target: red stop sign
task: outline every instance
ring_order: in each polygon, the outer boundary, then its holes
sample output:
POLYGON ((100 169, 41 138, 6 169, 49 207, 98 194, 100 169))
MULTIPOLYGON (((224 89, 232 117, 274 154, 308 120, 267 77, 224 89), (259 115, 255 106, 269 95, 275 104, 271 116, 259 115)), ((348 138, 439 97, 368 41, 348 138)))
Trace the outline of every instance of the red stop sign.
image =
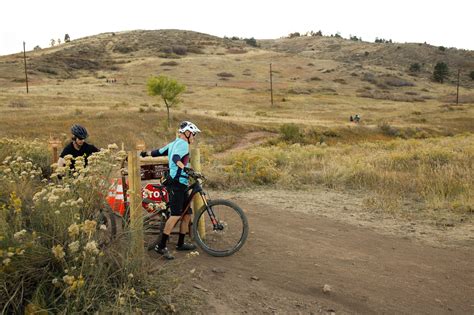
POLYGON ((155 203, 168 202, 169 200, 168 193, 165 187, 161 185, 157 184, 148 183, 142 190, 142 197, 143 199, 142 204, 145 209, 148 209, 148 204, 151 203, 155 203))

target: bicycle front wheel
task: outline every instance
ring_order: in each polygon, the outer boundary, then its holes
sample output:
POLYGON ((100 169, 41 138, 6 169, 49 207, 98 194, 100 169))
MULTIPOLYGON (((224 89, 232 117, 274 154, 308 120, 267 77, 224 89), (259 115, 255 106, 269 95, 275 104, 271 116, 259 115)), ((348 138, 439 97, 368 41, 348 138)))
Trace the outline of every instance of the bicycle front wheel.
POLYGON ((209 210, 205 205, 196 214, 193 221, 192 230, 195 241, 205 252, 213 256, 217 256, 221 257, 231 255, 238 251, 244 244, 247 238, 249 228, 247 219, 243 211, 239 206, 232 202, 227 200, 213 200, 208 203, 209 210), (215 222, 212 222, 211 212, 215 217, 215 222))

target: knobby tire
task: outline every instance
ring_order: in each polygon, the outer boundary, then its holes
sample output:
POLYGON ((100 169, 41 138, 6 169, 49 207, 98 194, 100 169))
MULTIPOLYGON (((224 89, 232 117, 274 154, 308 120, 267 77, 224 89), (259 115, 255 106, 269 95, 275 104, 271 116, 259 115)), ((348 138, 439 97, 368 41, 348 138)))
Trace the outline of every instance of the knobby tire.
POLYGON ((204 251, 210 255, 220 257, 230 256, 239 250, 244 244, 248 236, 249 227, 247 219, 242 209, 234 203, 227 200, 220 199, 209 201, 208 206, 214 211, 217 221, 224 225, 223 231, 214 231, 206 206, 204 206, 195 214, 192 226, 192 234, 197 245, 204 251), (202 219, 204 223, 205 235, 201 235, 199 231, 199 221, 202 219))

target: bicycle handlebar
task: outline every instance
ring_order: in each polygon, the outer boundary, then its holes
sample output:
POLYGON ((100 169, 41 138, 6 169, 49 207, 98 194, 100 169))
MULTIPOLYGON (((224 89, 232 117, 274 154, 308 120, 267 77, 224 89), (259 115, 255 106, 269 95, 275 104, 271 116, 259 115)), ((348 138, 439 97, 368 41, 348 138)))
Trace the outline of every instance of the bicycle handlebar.
POLYGON ((203 180, 207 179, 205 177, 202 173, 194 171, 195 170, 189 170, 187 173, 189 176, 190 177, 196 180, 199 179, 203 180))

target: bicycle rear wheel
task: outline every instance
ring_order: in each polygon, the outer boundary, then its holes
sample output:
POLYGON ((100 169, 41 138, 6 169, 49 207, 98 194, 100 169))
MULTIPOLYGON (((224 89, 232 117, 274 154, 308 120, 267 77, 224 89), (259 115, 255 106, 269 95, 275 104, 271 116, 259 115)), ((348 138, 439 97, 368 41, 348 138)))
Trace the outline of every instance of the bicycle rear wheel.
POLYGON ((143 226, 145 247, 149 250, 152 250, 155 246, 160 240, 163 232, 167 217, 165 211, 157 211, 152 213, 145 213, 143 218, 144 224, 143 226))
POLYGON ((117 231, 115 216, 111 209, 108 205, 103 209, 101 209, 95 214, 93 219, 97 222, 96 228, 97 228, 96 234, 97 242, 100 248, 104 248, 111 244, 115 237, 116 237, 117 231))
POLYGON ((208 203, 210 210, 215 216, 217 226, 211 221, 211 217, 206 206, 202 207, 196 214, 193 221, 192 230, 195 241, 205 252, 213 256, 217 256, 221 257, 231 255, 238 251, 244 244, 247 238, 249 228, 247 219, 243 211, 239 206, 232 202, 227 200, 213 200, 208 203), (202 228, 200 228, 200 219, 202 228))

